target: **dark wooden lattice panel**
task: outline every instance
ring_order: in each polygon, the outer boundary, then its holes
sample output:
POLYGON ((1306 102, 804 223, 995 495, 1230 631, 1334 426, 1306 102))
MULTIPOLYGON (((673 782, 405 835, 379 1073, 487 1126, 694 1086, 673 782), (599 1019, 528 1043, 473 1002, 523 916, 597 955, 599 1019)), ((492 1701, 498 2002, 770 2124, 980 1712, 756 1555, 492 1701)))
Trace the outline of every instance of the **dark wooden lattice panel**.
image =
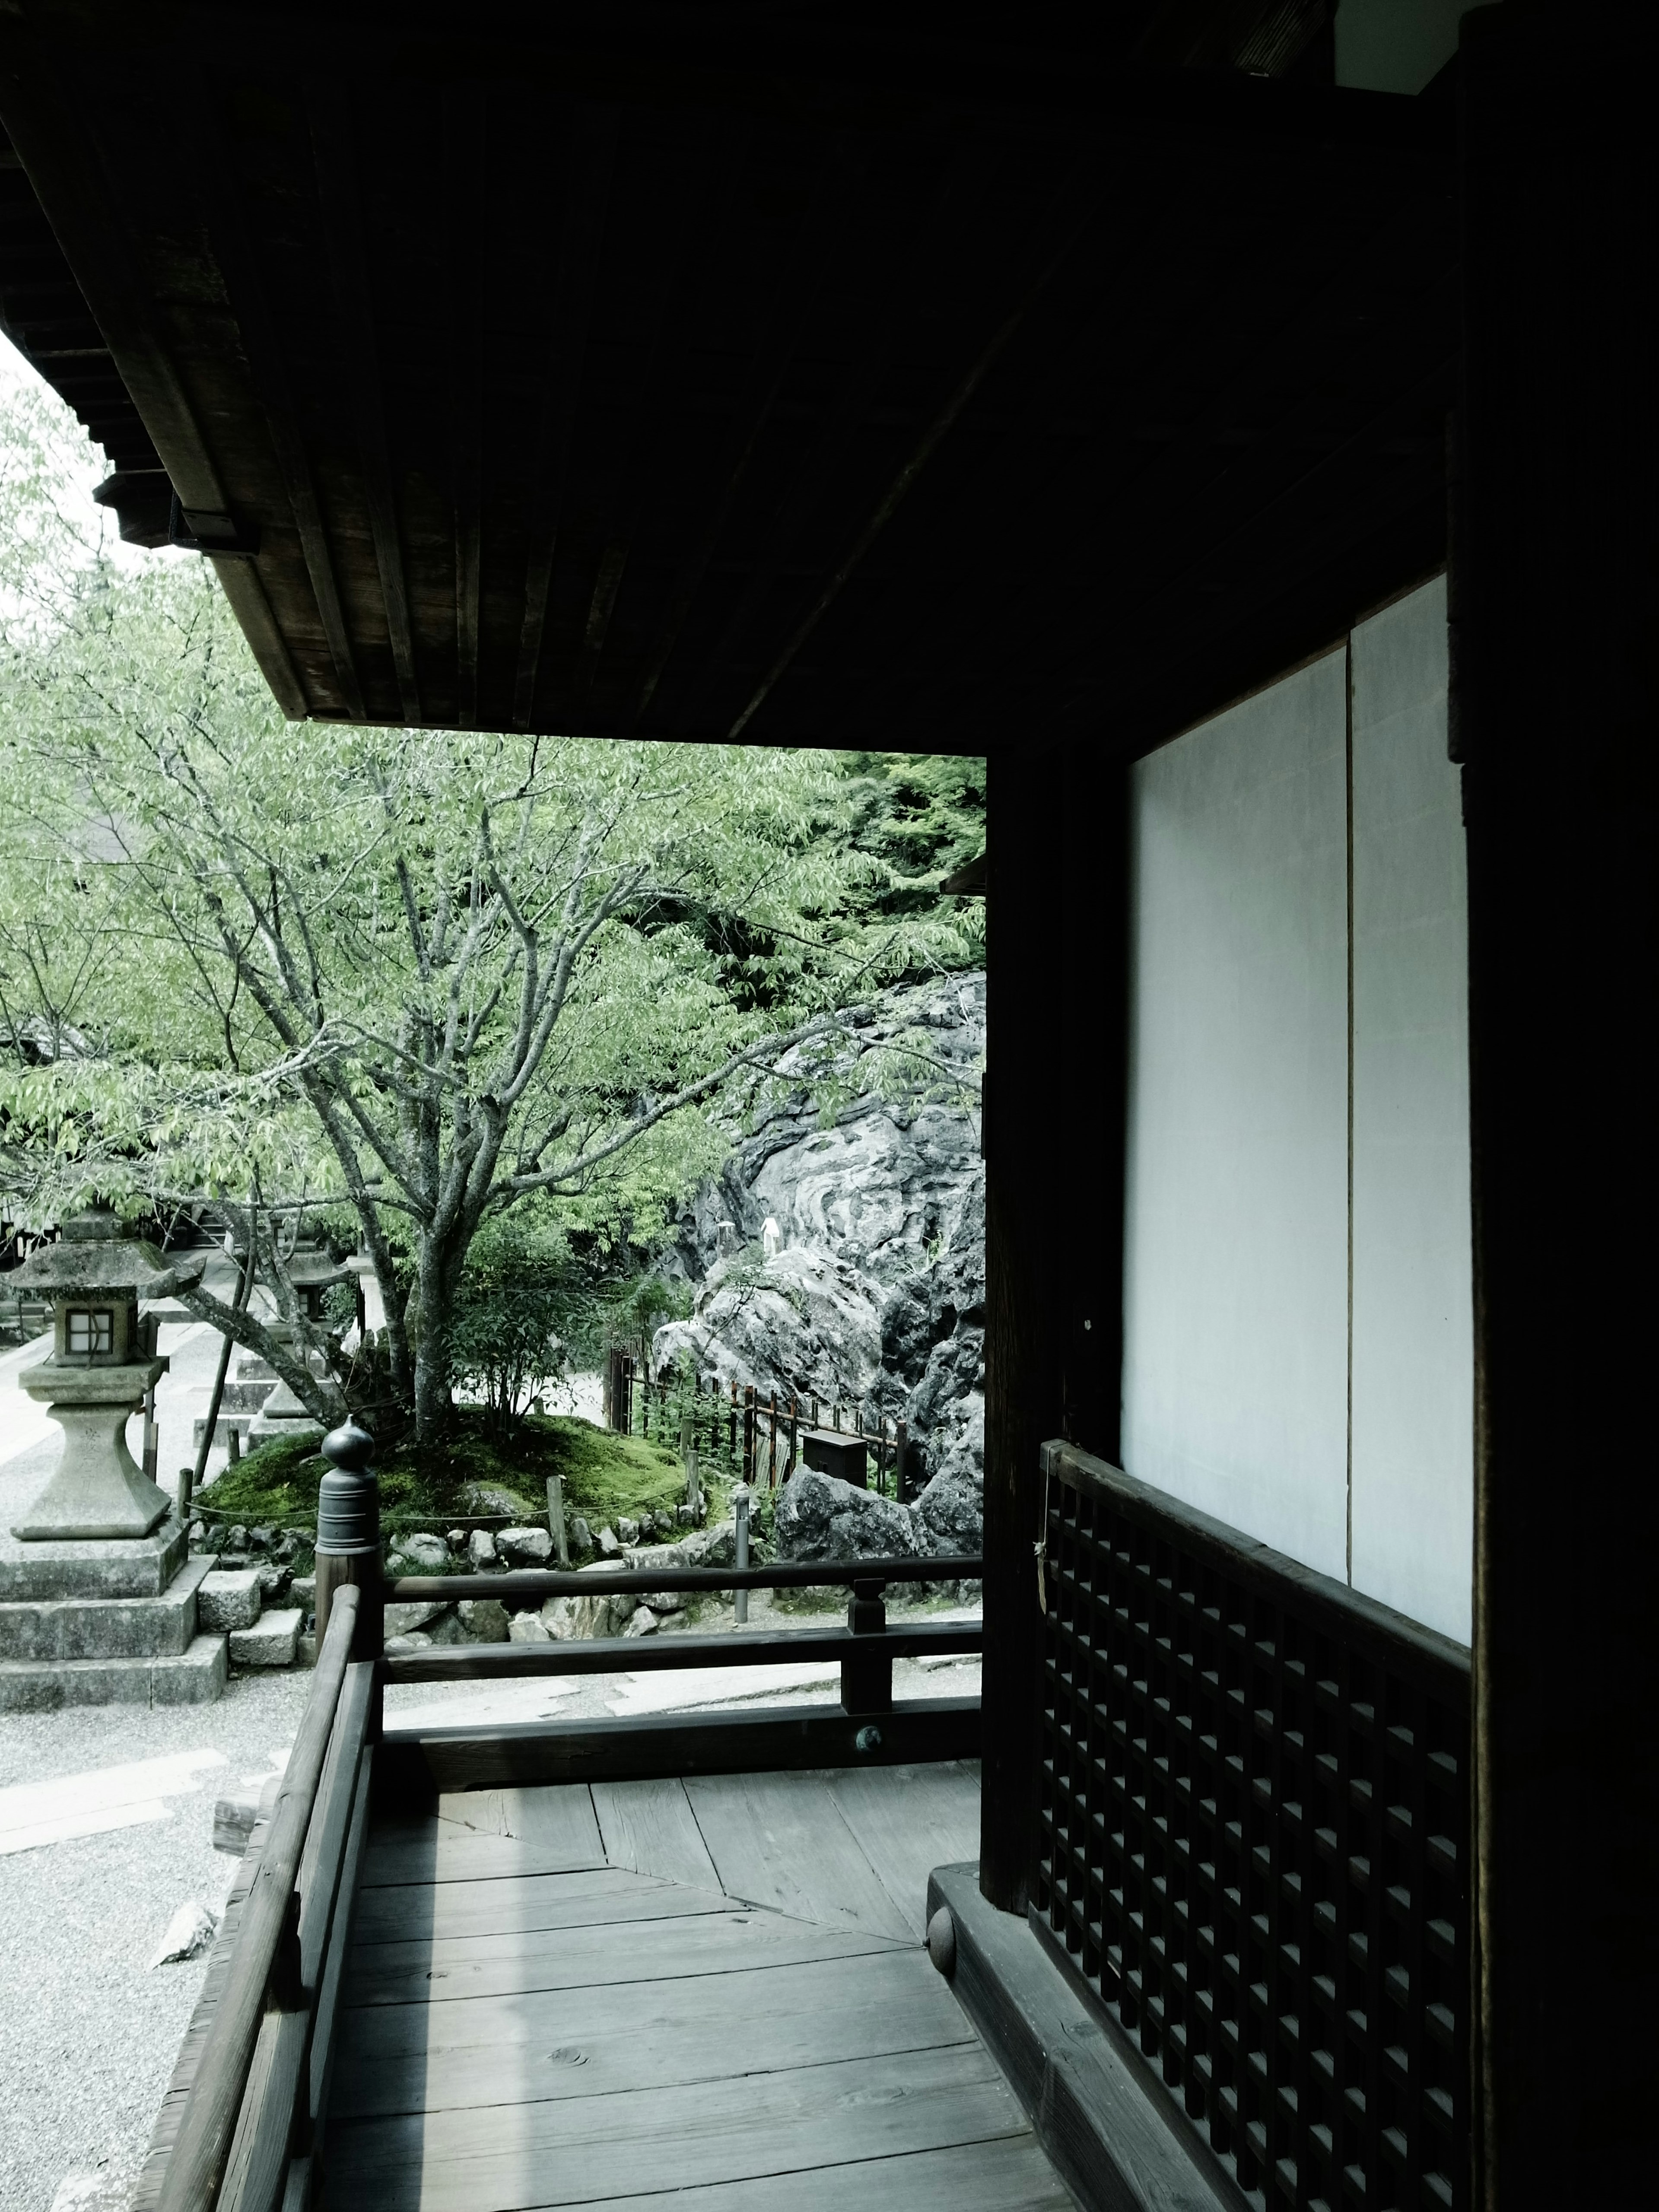
POLYGON ((1314 2212, 1468 2204, 1467 1826, 1469 1670, 1465 1650, 1066 1446, 1046 1448, 1048 1595, 1035 1919, 1090 1991, 1138 2042, 1237 2184, 1255 2204, 1314 2212))

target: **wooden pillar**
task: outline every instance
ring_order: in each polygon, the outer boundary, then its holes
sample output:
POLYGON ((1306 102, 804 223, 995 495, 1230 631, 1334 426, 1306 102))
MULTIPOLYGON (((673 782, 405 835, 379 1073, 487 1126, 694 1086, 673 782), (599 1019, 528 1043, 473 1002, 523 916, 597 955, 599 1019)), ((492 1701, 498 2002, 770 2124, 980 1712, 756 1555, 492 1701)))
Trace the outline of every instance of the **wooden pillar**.
POLYGON ((1453 720, 1468 835, 1472 1126, 1475 1236, 1476 1425, 1474 1634, 1475 2201, 1485 2211, 1638 2203, 1648 2196, 1659 1990, 1654 1560, 1659 1551, 1651 1408, 1655 1093, 1650 1074, 1655 929, 1654 477, 1649 292, 1654 36, 1571 9, 1492 8, 1465 20, 1462 52, 1465 368, 1453 515, 1453 720))

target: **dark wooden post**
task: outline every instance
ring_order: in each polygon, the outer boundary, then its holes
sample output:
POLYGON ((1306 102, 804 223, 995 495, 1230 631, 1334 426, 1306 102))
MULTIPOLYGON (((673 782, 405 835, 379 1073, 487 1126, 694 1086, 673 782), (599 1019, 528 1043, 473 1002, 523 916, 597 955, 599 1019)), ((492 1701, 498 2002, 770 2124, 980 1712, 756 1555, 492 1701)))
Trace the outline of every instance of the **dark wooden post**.
POLYGON ((1464 19, 1462 58, 1465 349, 1453 524, 1453 710, 1468 834, 1476 1420, 1474 1705, 1476 2202, 1483 2210, 1638 2203, 1652 2188, 1650 2112, 1659 2064, 1659 1954, 1655 1913, 1659 1652, 1651 1597, 1659 1489, 1653 1470, 1650 1255, 1655 1247, 1650 1008, 1655 970, 1654 458, 1649 267, 1656 44, 1650 14, 1488 8, 1464 19))
POLYGON ((1040 1444, 1064 1435, 1115 1461, 1121 1344, 1122 1035, 1127 972, 1126 781, 1123 764, 1097 742, 992 758, 989 767, 988 1063, 981 1126, 987 1173, 987 1263, 984 1642, 981 1888, 988 1901, 1010 1912, 1025 1911, 1037 1782, 1034 1755, 1041 1657, 1036 1547, 1041 1523, 1040 1444))
POLYGON ((870 1639, 867 1647, 854 1649, 843 1659, 842 1666, 842 1703, 849 1716, 885 1713, 892 1710, 892 1659, 885 1645, 884 1583, 873 1580, 854 1583, 848 1603, 847 1626, 855 1637, 870 1639))

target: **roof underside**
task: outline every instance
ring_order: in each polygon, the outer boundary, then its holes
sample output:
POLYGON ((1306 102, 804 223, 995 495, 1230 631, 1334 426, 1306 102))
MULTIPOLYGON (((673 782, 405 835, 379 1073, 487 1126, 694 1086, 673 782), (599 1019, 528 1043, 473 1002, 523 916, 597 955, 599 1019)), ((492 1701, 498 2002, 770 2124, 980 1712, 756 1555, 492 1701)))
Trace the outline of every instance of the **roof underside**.
POLYGON ((1443 554, 1443 447, 1456 330, 1451 106, 1225 76, 1146 72, 1077 52, 863 33, 845 9, 562 9, 131 8, 38 0, 0 33, 0 109, 23 167, 0 173, 0 297, 6 325, 107 447, 135 514, 166 473, 201 538, 233 531, 256 555, 216 557, 227 589, 284 708, 321 719, 978 752, 1073 732, 1137 750, 1310 649, 1443 554))

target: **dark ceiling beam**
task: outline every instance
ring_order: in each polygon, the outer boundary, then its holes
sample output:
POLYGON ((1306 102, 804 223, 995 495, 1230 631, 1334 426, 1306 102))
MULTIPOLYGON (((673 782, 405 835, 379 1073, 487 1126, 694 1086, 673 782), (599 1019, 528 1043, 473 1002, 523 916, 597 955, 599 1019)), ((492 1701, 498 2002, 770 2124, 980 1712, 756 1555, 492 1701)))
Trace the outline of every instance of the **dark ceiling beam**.
POLYGON ((837 222, 844 214, 846 189, 861 175, 870 158, 868 148, 832 143, 817 172, 793 246, 790 267, 771 304, 762 337, 730 411, 730 428, 717 472, 720 489, 702 517, 701 531, 675 576, 664 617, 646 660, 636 698, 624 726, 635 728, 651 704, 710 566, 771 414, 834 253, 837 222))
POLYGON ((529 543, 513 709, 514 726, 527 730, 533 722, 551 580, 559 541, 574 420, 583 386, 594 296, 598 287, 621 118, 616 106, 583 112, 566 141, 566 204, 556 273, 550 290, 549 323, 553 358, 540 419, 528 513, 529 543))
POLYGON ((294 398, 279 325, 269 305, 250 233, 234 155, 219 123, 219 103, 204 75, 197 74, 191 90, 192 135, 211 165, 216 187, 202 218, 204 235, 223 283, 228 303, 242 334, 249 374, 264 415, 335 672, 339 708, 358 722, 366 717, 363 699, 313 471, 294 398))
POLYGON ((653 482, 661 480, 666 447, 679 432, 669 380, 683 364, 682 343, 685 317, 707 276, 698 249, 700 243, 720 234, 738 164, 747 149, 746 136, 722 122, 706 122, 699 140, 696 183, 680 193, 670 221, 665 280, 659 285, 647 361, 632 403, 635 426, 616 490, 608 500, 600 554, 571 687, 572 700, 579 710, 586 705, 600 664, 630 551, 635 541, 653 482))
POLYGON ((446 256, 449 296, 449 353, 453 455, 454 571, 458 724, 465 730, 477 727, 479 714, 480 604, 483 550, 483 458, 485 323, 484 179, 489 160, 488 95, 483 84, 472 80, 450 88, 445 100, 445 144, 448 211, 446 256))
POLYGON ((1334 0, 1160 0, 1136 46, 1137 58, 1153 65, 1172 68, 1235 69, 1254 75, 1279 76, 1285 74, 1334 16, 1334 0))
POLYGON ((915 301, 905 276, 912 266, 933 266, 942 250, 940 216, 966 184, 977 160, 961 149, 941 169, 929 198, 921 236, 891 224, 880 245, 886 253, 881 280, 887 290, 884 313, 805 448, 754 556, 749 578, 720 633, 687 688, 674 720, 686 731, 706 726, 714 691, 732 664, 757 616, 787 567, 792 549, 849 454, 853 441, 871 420, 873 404, 890 370, 901 331, 914 312, 915 301))
MULTIPOLYGON (((1272 392, 1271 365, 1290 356, 1328 352, 1331 332, 1342 325, 1345 296, 1351 308, 1364 304, 1375 285, 1370 271, 1345 258, 1270 335, 1254 337, 1231 374, 1209 395, 1194 416, 1110 482, 1097 486, 1073 458, 1047 452, 1053 405, 1079 380, 1078 351, 1101 352, 1092 327, 1111 306, 1103 295, 1087 320, 1078 318, 1069 347, 1051 349, 1044 371, 993 459, 981 465, 974 478, 975 503, 994 516, 1062 469, 1070 475, 1072 497, 1091 511, 1102 537, 1133 528, 1145 502, 1156 497, 1163 534, 1211 547, 1204 528, 1230 477, 1251 465, 1261 445, 1291 451, 1310 398, 1306 388, 1272 392), (1180 492, 1173 485, 1183 459, 1232 441, 1223 435, 1241 411, 1255 411, 1265 394, 1277 400, 1273 416, 1247 443, 1238 441, 1241 459, 1180 492)), ((1079 585, 1069 540, 1046 561, 1035 557, 1001 606, 1002 629, 1021 640, 1019 658, 1027 677, 1099 658, 1100 615, 1078 601, 1098 598, 1103 581, 1094 570, 1079 585), (1079 633, 1093 641, 1079 657, 1074 643, 1079 633)), ((923 606, 906 605, 909 648, 933 665, 949 665, 964 647, 951 629, 981 621, 972 583, 983 556, 982 543, 963 534, 944 558, 929 562, 930 586, 923 606)), ((1219 542, 1231 545, 1260 537, 1285 499, 1359 447, 1376 426, 1369 420, 1294 473, 1266 505, 1256 505, 1219 542)), ((1112 258, 1104 246, 1097 258, 1115 288, 1134 289, 1137 268, 1112 258)), ((1441 324, 1449 334, 1455 321, 1449 275, 1443 276, 1441 324)), ((1152 232, 1138 240, 1142 258, 1162 250, 1163 232, 1152 232)), ((854 727, 873 704, 869 691, 843 718, 854 727)), ((1159 591, 1189 592, 1189 579, 1159 578, 1159 591)), ((1414 389, 1406 410, 1420 403, 1414 389)))
POLYGON ((385 407, 385 387, 373 306, 371 265, 365 245, 349 98, 339 82, 319 80, 308 87, 307 103, 337 323, 343 333, 342 363, 352 396, 363 488, 374 548, 392 659, 404 720, 416 726, 423 720, 385 407))

